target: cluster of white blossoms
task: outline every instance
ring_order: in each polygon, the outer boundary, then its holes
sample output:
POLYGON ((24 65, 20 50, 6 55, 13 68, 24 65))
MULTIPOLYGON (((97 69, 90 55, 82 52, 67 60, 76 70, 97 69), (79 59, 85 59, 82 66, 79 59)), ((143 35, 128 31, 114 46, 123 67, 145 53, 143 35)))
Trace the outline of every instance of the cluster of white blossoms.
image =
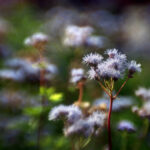
POLYGON ((53 108, 49 114, 49 120, 63 119, 65 125, 64 130, 65 137, 66 136, 81 136, 86 138, 92 135, 96 135, 99 134, 100 130, 104 125, 107 117, 105 113, 98 111, 96 111, 91 114, 87 116, 83 114, 83 113, 79 108, 79 107, 73 105, 67 106, 63 105, 59 105, 59 106, 53 108))
POLYGON ((117 128, 119 131, 124 131, 131 132, 135 132, 136 130, 136 129, 133 123, 129 121, 125 120, 123 120, 119 122, 117 128))
POLYGON ((49 39, 47 35, 43 33, 39 32, 40 33, 36 33, 25 39, 24 44, 28 46, 35 46, 40 44, 44 44, 48 42, 49 39))
POLYGON ((139 96, 141 99, 142 97, 143 103, 142 107, 138 108, 140 107, 134 106, 132 107, 132 111, 136 113, 141 117, 148 118, 150 118, 150 89, 147 89, 142 87, 140 88, 139 89, 135 91, 136 96, 139 96))
POLYGON ((70 82, 73 83, 79 83, 77 82, 82 81, 86 79, 85 75, 84 74, 84 70, 81 68, 73 68, 71 71, 71 77, 70 82))
POLYGON ((65 35, 63 40, 63 44, 67 46, 73 46, 77 47, 85 44, 87 38, 92 34, 93 30, 93 28, 89 26, 84 26, 82 27, 74 25, 68 25, 65 29, 65 35))
POLYGON ((111 79, 118 80, 118 79, 123 77, 127 69, 128 71, 128 76, 129 78, 133 77, 133 74, 137 72, 141 72, 141 64, 138 64, 134 61, 128 62, 126 55, 119 52, 118 51, 117 49, 109 49, 104 53, 108 55, 108 58, 105 60, 103 60, 103 57, 99 54, 96 53, 92 54, 92 53, 87 55, 83 57, 83 63, 87 64, 90 66, 90 70, 88 72, 89 78, 92 79, 111 79))

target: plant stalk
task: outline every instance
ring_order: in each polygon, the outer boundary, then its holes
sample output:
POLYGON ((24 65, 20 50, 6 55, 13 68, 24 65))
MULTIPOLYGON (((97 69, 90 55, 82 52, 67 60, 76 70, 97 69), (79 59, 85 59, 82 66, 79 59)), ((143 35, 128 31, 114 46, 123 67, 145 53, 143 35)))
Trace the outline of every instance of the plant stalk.
POLYGON ((113 101, 113 97, 111 93, 110 99, 110 103, 108 116, 108 120, 107 121, 109 122, 107 122, 108 136, 108 140, 109 150, 112 150, 112 145, 111 132, 111 123, 110 125, 111 121, 111 117, 112 109, 113 101))

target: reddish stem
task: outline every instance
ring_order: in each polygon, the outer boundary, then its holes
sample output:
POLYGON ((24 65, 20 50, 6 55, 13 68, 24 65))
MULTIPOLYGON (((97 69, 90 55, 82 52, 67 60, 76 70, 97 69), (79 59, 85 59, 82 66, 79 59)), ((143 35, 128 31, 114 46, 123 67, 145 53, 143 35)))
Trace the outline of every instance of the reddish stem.
POLYGON ((108 121, 107 119, 108 123, 107 121, 108 134, 108 138, 109 150, 113 149, 112 148, 112 144, 111 135, 111 124, 110 126, 111 120, 111 116, 113 101, 113 97, 111 94, 110 99, 110 103, 108 117, 108 121))
POLYGON ((82 82, 79 82, 77 86, 78 86, 79 90, 79 96, 77 101, 80 103, 82 102, 83 94, 83 85, 85 84, 81 81, 82 82))

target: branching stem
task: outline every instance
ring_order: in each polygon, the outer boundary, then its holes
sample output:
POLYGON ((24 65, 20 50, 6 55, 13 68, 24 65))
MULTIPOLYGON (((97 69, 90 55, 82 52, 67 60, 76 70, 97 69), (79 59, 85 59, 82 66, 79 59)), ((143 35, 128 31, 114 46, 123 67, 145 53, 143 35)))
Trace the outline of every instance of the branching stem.
POLYGON ((122 89, 125 85, 129 79, 130 78, 127 78, 122 85, 114 97, 115 100, 119 94, 120 93, 122 89))

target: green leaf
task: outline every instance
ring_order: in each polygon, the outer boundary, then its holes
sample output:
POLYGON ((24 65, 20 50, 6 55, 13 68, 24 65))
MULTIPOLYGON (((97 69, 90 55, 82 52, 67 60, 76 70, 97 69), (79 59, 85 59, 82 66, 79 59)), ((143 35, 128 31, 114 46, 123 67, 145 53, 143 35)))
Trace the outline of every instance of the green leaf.
POLYGON ((24 113, 30 116, 39 116, 41 114, 42 110, 42 106, 37 106, 35 107, 28 107, 24 109, 24 113))
POLYGON ((40 95, 45 95, 46 92, 46 88, 42 86, 40 88, 40 95))
POLYGON ((46 89, 46 93, 48 97, 55 92, 55 90, 52 86, 51 88, 48 88, 46 89))
POLYGON ((62 100, 63 96, 63 94, 61 93, 55 93, 51 95, 50 94, 49 100, 54 102, 58 102, 62 100))

